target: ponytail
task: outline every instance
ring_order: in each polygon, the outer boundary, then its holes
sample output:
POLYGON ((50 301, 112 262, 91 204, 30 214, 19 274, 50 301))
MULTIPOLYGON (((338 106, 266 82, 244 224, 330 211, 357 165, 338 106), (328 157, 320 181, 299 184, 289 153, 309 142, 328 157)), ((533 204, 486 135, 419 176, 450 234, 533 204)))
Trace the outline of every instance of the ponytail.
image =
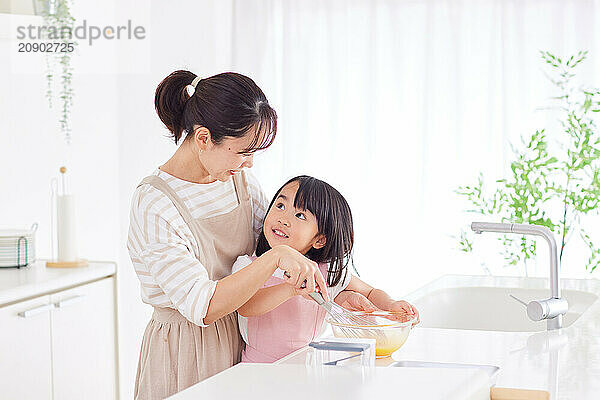
POLYGON ((189 71, 179 70, 168 75, 158 86, 155 95, 155 108, 160 119, 170 131, 176 145, 179 141, 185 128, 183 123, 184 117, 185 104, 190 97, 186 89, 187 85, 191 84, 196 75, 189 71))
POLYGON ((219 74, 200 80, 194 73, 184 70, 179 70, 170 74, 158 85, 155 95, 155 108, 160 119, 170 132, 176 145, 183 136, 193 132, 194 126, 202 126, 210 131, 212 141, 217 145, 226 137, 238 138, 253 133, 254 139, 244 152, 250 153, 270 146, 276 134, 277 128, 277 115, 262 91, 253 80, 241 74, 229 72, 219 74), (188 94, 187 87, 193 83, 197 83, 193 94, 188 94), (261 143, 257 143, 261 134, 263 134, 261 143))

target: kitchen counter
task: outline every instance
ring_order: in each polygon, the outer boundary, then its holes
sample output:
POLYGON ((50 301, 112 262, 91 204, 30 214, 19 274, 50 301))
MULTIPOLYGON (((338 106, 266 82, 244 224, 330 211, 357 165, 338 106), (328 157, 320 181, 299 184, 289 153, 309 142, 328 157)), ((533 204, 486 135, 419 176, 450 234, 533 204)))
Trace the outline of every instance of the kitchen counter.
MULTIPOLYGON (((421 361, 494 365, 500 367, 496 380, 496 387, 544 390, 549 392, 552 400, 590 400, 600 398, 600 300, 596 300, 571 326, 554 331, 530 332, 509 332, 415 327, 404 346, 387 358, 376 360, 376 365, 383 366, 396 361, 421 361)), ((447 287, 481 286, 541 289, 550 287, 546 279, 526 279, 510 277, 470 276, 445 276, 427 287, 429 291, 447 287)), ((595 279, 582 280, 561 279, 562 290, 575 290, 593 293, 600 296, 600 281, 595 279)), ((279 361, 279 363, 304 363, 306 351, 302 349, 279 361)), ((405 297, 409 302, 423 295, 421 289, 405 297)))
POLYGON ((114 275, 116 272, 116 264, 113 262, 92 261, 87 267, 67 268, 47 268, 45 265, 45 260, 38 260, 30 265, 19 269, 15 268, 0 268, 0 306, 3 306, 34 297, 55 292, 114 275))
MULTIPOLYGON (((448 371, 424 368, 419 372, 414 372, 415 368, 397 367, 384 367, 395 361, 424 361, 492 365, 501 367, 495 378, 497 387, 542 390, 549 391, 552 400, 590 400, 599 398, 600 388, 600 300, 596 300, 570 327, 554 331, 530 332, 510 332, 416 327, 411 333, 405 345, 390 357, 376 360, 376 371, 383 371, 380 376, 394 382, 393 386, 388 383, 378 388, 370 386, 375 392, 366 392, 363 386, 371 384, 344 371, 344 367, 329 367, 338 369, 332 379, 339 391, 329 392, 326 384, 312 388, 319 381, 305 365, 306 347, 271 365, 246 364, 233 367, 174 396, 174 399, 198 398, 200 394, 222 394, 217 390, 225 388, 227 393, 245 393, 244 397, 253 397, 253 393, 261 393, 262 397, 272 398, 284 395, 288 398, 305 398, 302 386, 311 387, 309 397, 350 399, 355 398, 373 398, 373 393, 382 396, 397 395, 408 387, 421 388, 421 392, 407 392, 407 398, 427 398, 432 382, 443 382, 448 371), (430 384, 419 385, 410 382, 419 382, 428 374, 430 384), (270 390, 259 387, 261 382, 270 390), (274 382, 269 388, 268 382, 274 382)), ((516 287, 537 289, 549 287, 546 280, 494 277, 453 277, 436 281, 433 289, 448 285, 457 287, 464 286, 516 287)), ((600 295, 600 281, 594 279, 582 280, 564 280, 560 281, 562 289, 583 291, 600 295)), ((457 388, 460 397, 438 397, 470 399, 469 385, 462 379, 463 389, 457 388)), ((410 302, 415 296, 423 294, 418 291, 406 297, 410 302)))
POLYGON ((275 398, 284 398, 288 400, 376 399, 397 398, 428 400, 489 400, 489 378, 484 372, 474 370, 405 368, 368 368, 341 366, 324 366, 320 368, 308 368, 300 364, 256 364, 244 363, 235 366, 202 382, 180 392, 168 398, 174 400, 199 399, 234 399, 261 400, 275 398))

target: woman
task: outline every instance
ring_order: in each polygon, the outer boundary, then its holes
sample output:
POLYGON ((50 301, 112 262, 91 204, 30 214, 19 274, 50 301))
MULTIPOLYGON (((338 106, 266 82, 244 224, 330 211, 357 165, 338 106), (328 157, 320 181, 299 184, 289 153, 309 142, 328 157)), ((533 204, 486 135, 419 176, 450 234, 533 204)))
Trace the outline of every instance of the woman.
MULTIPOLYGON (((169 75, 158 86, 155 97, 155 106, 159 117, 169 130, 176 144, 183 140, 173 156, 139 184, 132 199, 128 240, 128 249, 141 285, 142 300, 155 308, 143 338, 134 393, 136 399, 162 399, 223 370, 239 362, 242 346, 235 311, 256 293, 278 267, 290 275, 288 282, 299 289, 305 280, 308 289, 326 288, 326 282, 316 264, 288 246, 275 246, 241 271, 231 274, 231 268, 239 255, 252 254, 268 203, 255 178, 243 169, 252 167, 254 152, 269 147, 276 135, 277 117, 260 88, 249 77, 234 73, 224 73, 203 79, 188 71, 179 70, 169 75)), ((360 308, 369 302, 356 295, 348 294, 344 303, 351 308, 360 308)))

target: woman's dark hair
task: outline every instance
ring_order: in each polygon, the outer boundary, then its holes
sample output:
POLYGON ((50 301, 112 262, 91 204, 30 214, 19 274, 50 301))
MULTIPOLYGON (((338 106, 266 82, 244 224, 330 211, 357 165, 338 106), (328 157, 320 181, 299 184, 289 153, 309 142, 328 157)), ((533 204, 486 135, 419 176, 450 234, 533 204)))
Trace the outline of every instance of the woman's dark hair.
MULTIPOLYGON (((352 252, 354 240, 352 215, 349 205, 343 196, 334 188, 325 182, 313 177, 303 175, 292 178, 277 191, 270 204, 268 210, 270 210, 282 189, 287 185, 293 182, 298 182, 299 186, 294 201, 294 208, 310 211, 316 217, 318 226, 318 233, 324 235, 326 239, 325 246, 319 249, 312 248, 304 255, 316 263, 329 263, 327 283, 330 287, 338 284, 342 278, 346 277, 348 264, 352 261, 352 252)), ((262 229, 257 244, 256 255, 259 256, 271 249, 262 229)))
POLYGON ((218 74, 199 81, 192 96, 188 94, 188 87, 197 76, 193 73, 181 69, 170 74, 158 85, 155 95, 155 107, 159 117, 169 130, 176 145, 183 135, 193 132, 194 126, 198 125, 209 129, 212 142, 219 145, 225 137, 238 138, 250 133, 254 133, 254 139, 243 153, 250 153, 268 147, 274 139, 277 129, 277 116, 275 111, 269 104, 264 94, 253 80, 241 74, 230 72, 218 74), (262 141, 257 143, 262 132, 264 135, 262 141))

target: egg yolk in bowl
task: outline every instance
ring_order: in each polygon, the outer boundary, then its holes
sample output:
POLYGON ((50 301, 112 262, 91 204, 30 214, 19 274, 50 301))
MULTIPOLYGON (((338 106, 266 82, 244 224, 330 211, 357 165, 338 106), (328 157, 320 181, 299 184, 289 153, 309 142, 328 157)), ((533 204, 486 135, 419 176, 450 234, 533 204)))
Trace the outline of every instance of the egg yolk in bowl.
POLYGON ((415 319, 414 315, 381 311, 371 313, 359 312, 351 312, 348 318, 328 318, 327 322, 331 324, 334 336, 339 337, 372 338, 376 340, 376 354, 377 358, 387 357, 404 345, 408 337, 415 319))

